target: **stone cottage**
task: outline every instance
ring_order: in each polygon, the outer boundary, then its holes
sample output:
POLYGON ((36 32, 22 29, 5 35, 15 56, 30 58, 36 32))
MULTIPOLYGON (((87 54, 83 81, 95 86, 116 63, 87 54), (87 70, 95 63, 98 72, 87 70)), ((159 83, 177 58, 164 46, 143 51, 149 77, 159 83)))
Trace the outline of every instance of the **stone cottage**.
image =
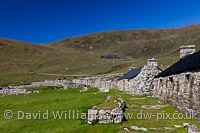
POLYGON ((195 45, 191 45, 187 46, 184 46, 180 47, 180 60, 155 77, 154 81, 154 85, 153 96, 159 100, 170 104, 177 109, 185 113, 198 113, 200 110, 200 51, 199 51, 195 53, 195 45))
POLYGON ((129 72, 125 74, 121 77, 119 79, 118 84, 118 89, 124 91, 128 91, 133 95, 147 95, 151 94, 153 87, 153 81, 155 76, 159 74, 162 71, 159 67, 158 69, 157 60, 153 58, 154 59, 148 59, 147 65, 141 68, 132 68, 129 72))
POLYGON ((137 76, 141 71, 142 68, 135 68, 131 67, 130 69, 129 67, 129 72, 128 72, 118 79, 118 84, 117 82, 118 86, 117 84, 119 90, 122 91, 128 91, 129 93, 131 86, 131 80, 137 76))

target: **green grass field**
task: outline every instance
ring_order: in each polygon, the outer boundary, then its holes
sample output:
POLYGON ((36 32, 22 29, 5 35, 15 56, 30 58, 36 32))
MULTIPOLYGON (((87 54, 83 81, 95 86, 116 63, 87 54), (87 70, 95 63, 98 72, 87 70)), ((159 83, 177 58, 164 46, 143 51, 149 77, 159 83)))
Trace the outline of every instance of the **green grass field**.
MULTIPOLYGON (((121 96, 125 100, 127 107, 124 113, 133 113, 134 115, 138 114, 142 109, 144 113, 161 113, 164 111, 168 113, 173 113, 176 111, 173 107, 169 106, 158 109, 153 109, 147 110, 141 108, 141 105, 155 105, 159 104, 157 100, 143 96, 132 96, 124 92, 121 92, 117 90, 113 90, 109 93, 101 93, 95 88, 89 88, 89 90, 85 92, 80 93, 79 90, 83 88, 80 88, 64 90, 59 90, 47 89, 47 87, 42 87, 46 89, 42 92, 37 94, 23 95, 4 96, 0 96, 0 133, 21 132, 83 132, 125 132, 122 127, 127 127, 131 131, 130 127, 133 126, 144 127, 148 128, 152 127, 156 128, 161 127, 173 127, 173 125, 181 125, 184 123, 196 123, 195 120, 183 120, 185 119, 177 120, 173 119, 169 120, 159 120, 158 122, 156 118, 146 119, 128 119, 120 124, 102 124, 88 125, 82 114, 88 113, 86 111, 94 106, 100 104, 103 108, 103 103, 106 99, 108 95, 110 95, 115 98, 121 96), (25 113, 36 113, 40 112, 41 114, 45 113, 48 109, 49 117, 46 121, 43 117, 35 119, 32 118, 31 120, 27 119, 17 119, 18 115, 18 111, 22 111, 25 113), (79 118, 72 119, 73 115, 70 115, 71 119, 70 120, 67 112, 67 120, 64 116, 62 119, 55 119, 51 111, 65 111, 69 112, 69 110, 74 110, 76 115, 78 112, 79 118), (13 110, 13 119, 7 121, 4 117, 4 110, 13 110), (129 107, 132 105, 136 105, 139 107, 129 107), (132 99, 134 98, 140 98, 138 99, 132 99), (146 99, 139 99, 144 98, 146 99), (82 116, 82 118, 79 117, 82 116)), ((180 128, 175 128, 171 130, 161 131, 164 132, 181 132, 186 133, 188 129, 180 128)), ((156 132, 154 131, 148 130, 148 132, 156 132)), ((22 114, 19 115, 22 117, 22 114)))

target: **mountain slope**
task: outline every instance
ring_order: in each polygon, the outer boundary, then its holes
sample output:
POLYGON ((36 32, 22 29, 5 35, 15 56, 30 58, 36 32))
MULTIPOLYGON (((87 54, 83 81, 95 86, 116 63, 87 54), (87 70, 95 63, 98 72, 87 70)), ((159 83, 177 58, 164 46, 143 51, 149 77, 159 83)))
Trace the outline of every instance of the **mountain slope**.
POLYGON ((152 29, 132 30, 128 30, 110 31, 94 33, 86 35, 74 37, 67 38, 50 44, 59 47, 65 47, 76 48, 76 49, 88 52, 91 51, 98 55, 111 54, 116 54, 123 57, 128 57, 135 58, 146 57, 150 58, 151 57, 160 55, 161 56, 171 55, 172 54, 177 55, 180 46, 189 44, 193 44, 200 48, 200 25, 192 25, 184 27, 179 28, 163 29, 152 29))
POLYGON ((128 30, 110 31, 94 33, 86 35, 74 37, 67 38, 59 41, 47 44, 35 44, 18 41, 10 39, 0 38, 0 75, 3 76, 11 74, 15 74, 31 72, 62 73, 60 74, 96 74, 105 73, 126 72, 131 64, 132 65, 139 67, 143 66, 148 58, 154 58, 158 59, 159 65, 160 67, 165 68, 170 65, 179 60, 179 49, 181 45, 185 45, 192 44, 196 45, 198 51, 200 48, 200 25, 191 25, 184 27, 179 28, 163 29, 152 29, 132 30, 128 30), (125 58, 132 59, 127 61, 121 60, 106 60, 99 58, 103 55, 107 55, 109 54, 115 54, 125 58))
POLYGON ((95 74, 112 70, 115 68, 111 68, 119 65, 120 66, 124 64, 125 63, 118 61, 114 63, 112 61, 108 61, 100 60, 102 59, 96 57, 91 53, 82 52, 78 50, 74 50, 73 48, 65 48, 53 47, 49 45, 39 44, 33 44, 14 40, 10 39, 0 38, 0 76, 3 76, 13 74, 18 74, 30 72, 43 72, 50 73, 73 74, 95 74))

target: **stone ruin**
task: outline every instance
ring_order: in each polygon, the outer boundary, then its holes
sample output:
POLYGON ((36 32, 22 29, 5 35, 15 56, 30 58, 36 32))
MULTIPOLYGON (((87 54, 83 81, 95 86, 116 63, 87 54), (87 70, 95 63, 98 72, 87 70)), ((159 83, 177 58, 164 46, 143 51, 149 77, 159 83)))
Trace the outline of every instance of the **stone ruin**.
MULTIPOLYGON (((199 69, 195 69, 197 70, 187 71, 180 73, 175 74, 173 73, 169 75, 159 77, 154 79, 153 97, 163 102, 171 104, 174 107, 178 110, 184 113, 192 114, 196 114, 197 117, 200 117, 200 73, 199 69)), ((194 45, 190 45, 188 46, 184 46, 180 47, 180 58, 181 58, 179 62, 184 58, 189 55, 195 52, 195 47, 194 45)), ((190 66, 188 67, 194 66, 194 64, 189 64, 190 66)), ((175 65, 177 64, 174 64, 175 68, 176 67, 175 65)))
POLYGON ((24 94, 39 93, 39 91, 37 90, 28 90, 24 88, 28 88, 32 87, 30 88, 45 86, 61 86, 64 88, 62 89, 67 89, 78 88, 85 87, 85 84, 70 84, 69 81, 65 80, 46 80, 43 82, 34 82, 29 85, 24 85, 14 86, 10 85, 7 87, 3 87, 0 91, 0 95, 11 95, 24 94))
POLYGON ((20 89, 16 88, 18 89, 10 89, 7 87, 2 87, 0 90, 0 95, 13 95, 24 94, 28 94, 39 93, 39 91, 37 90, 32 90, 20 89))
POLYGON ((129 82, 131 82, 130 93, 133 95, 148 95, 152 94, 153 86, 153 81, 155 76, 161 72, 161 69, 158 68, 157 61, 156 59, 149 59, 147 65, 144 66, 139 74, 134 78, 129 82))
POLYGON ((80 92, 84 92, 88 90, 88 88, 87 87, 83 87, 82 91, 81 89, 80 92))
POLYGON ((99 91, 102 92, 108 93, 109 91, 109 89, 107 88, 99 88, 99 91))
POLYGON ((137 76, 132 79, 127 79, 119 80, 112 78, 106 78, 111 76, 103 77, 89 77, 77 79, 75 79, 71 82, 78 84, 83 84, 88 85, 92 87, 97 87, 102 92, 109 92, 110 89, 117 89, 121 91, 126 91, 133 95, 147 95, 152 94, 153 84, 154 77, 159 73, 161 72, 161 68, 160 70, 157 66, 157 60, 153 59, 149 59, 147 65, 144 66, 141 71, 137 76))
POLYGON ((113 55, 111 54, 109 55, 103 55, 102 54, 101 59, 121 59, 123 58, 117 55, 113 55))
POLYGON ((196 113, 200 112, 200 72, 187 72, 189 73, 184 73, 172 75, 167 77, 158 78, 154 80, 154 84, 153 97, 163 102, 169 103, 170 104, 177 109, 182 112, 187 113, 192 113, 192 112, 196 113))
MULTIPOLYGON (((123 99, 122 98, 118 98, 118 99, 114 101, 117 102, 118 106, 117 108, 112 109, 108 110, 100 109, 96 109, 96 106, 91 109, 88 110, 88 124, 92 124, 93 122, 97 122, 101 124, 112 123, 120 123, 122 122, 124 117, 123 112, 124 114, 125 103, 123 99)), ((108 99, 105 101, 108 102, 110 97, 108 95, 108 99)))
POLYGON ((118 80, 117 83, 117 89, 121 91, 123 91, 130 92, 132 83, 131 80, 125 79, 121 80, 118 80))
POLYGON ((93 87, 100 88, 98 89, 102 92, 109 92, 109 89, 115 89, 117 86, 117 80, 107 78, 99 77, 89 77, 85 78, 75 79, 71 82, 78 84, 83 84, 93 87))

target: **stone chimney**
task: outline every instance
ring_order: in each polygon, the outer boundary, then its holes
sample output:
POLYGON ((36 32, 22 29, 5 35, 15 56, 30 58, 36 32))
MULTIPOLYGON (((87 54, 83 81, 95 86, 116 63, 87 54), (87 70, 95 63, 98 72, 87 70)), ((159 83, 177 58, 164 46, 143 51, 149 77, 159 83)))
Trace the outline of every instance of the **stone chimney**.
POLYGON ((157 61, 156 59, 152 58, 153 59, 148 59, 147 66, 153 66, 157 67, 158 66, 157 61))
POLYGON ((135 69, 137 67, 129 67, 129 71, 135 69))
POLYGON ((195 45, 190 45, 186 46, 181 46, 180 49, 180 58, 182 58, 188 55, 195 53, 195 45))

